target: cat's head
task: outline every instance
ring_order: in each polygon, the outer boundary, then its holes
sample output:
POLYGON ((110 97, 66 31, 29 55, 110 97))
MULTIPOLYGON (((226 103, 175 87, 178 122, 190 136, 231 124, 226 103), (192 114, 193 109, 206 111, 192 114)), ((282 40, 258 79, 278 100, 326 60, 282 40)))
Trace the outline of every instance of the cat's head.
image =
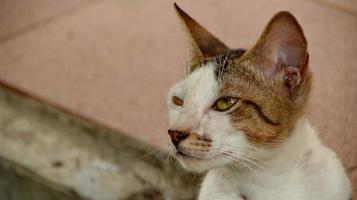
POLYGON ((192 57, 187 76, 172 87, 168 97, 169 128, 168 132, 171 142, 172 152, 186 169, 201 172, 216 167, 229 164, 237 161, 243 164, 251 159, 260 159, 267 156, 291 137, 292 130, 303 113, 304 108, 309 95, 311 84, 311 74, 308 68, 307 42, 303 33, 302 29, 293 15, 285 11, 280 12, 273 16, 255 45, 248 50, 238 49, 231 49, 210 33, 175 4, 176 10, 183 22, 191 39, 192 49, 192 57))

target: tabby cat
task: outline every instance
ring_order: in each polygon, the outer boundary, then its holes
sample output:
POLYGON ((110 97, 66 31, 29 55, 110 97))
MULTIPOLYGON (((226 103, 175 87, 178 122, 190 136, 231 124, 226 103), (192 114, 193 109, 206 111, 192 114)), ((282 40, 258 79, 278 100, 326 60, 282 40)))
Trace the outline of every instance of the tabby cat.
POLYGON ((207 172, 202 184, 198 199, 203 200, 346 200, 351 197, 351 186, 343 167, 335 153, 321 143, 304 113, 311 87, 312 75, 308 66, 309 58, 306 39, 299 23, 291 13, 283 10, 272 17, 255 45, 248 49, 231 49, 210 33, 175 4, 175 8, 189 35, 192 48, 192 55, 187 76, 172 87, 168 99, 169 127, 168 131, 172 152, 184 168, 196 172, 207 172))

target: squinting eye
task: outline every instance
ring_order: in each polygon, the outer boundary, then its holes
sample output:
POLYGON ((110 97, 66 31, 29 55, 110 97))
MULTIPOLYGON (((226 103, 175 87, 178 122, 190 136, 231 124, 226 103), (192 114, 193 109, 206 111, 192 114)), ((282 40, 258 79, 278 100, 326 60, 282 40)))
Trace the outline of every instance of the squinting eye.
POLYGON ((238 99, 239 98, 231 97, 222 97, 218 99, 213 106, 213 110, 214 108, 217 111, 221 111, 219 112, 225 111, 229 109, 234 105, 237 103, 238 99))
POLYGON ((173 103, 178 106, 182 106, 183 104, 183 100, 180 98, 176 96, 173 96, 172 99, 173 103))

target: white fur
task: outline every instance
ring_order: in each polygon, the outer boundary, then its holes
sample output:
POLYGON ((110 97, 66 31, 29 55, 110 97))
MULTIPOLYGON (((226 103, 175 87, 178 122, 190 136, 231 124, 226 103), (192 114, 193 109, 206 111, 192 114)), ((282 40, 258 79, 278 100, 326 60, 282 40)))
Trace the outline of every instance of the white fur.
MULTIPOLYGON (((321 144, 312 127, 306 119, 300 119, 290 139, 279 147, 274 149, 259 148, 249 143, 242 132, 233 128, 228 115, 224 112, 217 112, 210 108, 217 98, 219 86, 214 76, 214 67, 211 63, 192 72, 186 79, 179 82, 171 89, 168 100, 170 129, 177 130, 188 130, 199 135, 208 135, 212 140, 212 147, 209 152, 191 153, 203 159, 199 160, 178 157, 181 164, 189 170, 200 172, 209 170, 203 182, 198 200, 232 200, 242 199, 241 195, 247 196, 249 200, 347 200, 351 194, 351 187, 343 168, 335 153, 321 144), (183 99, 185 104, 181 107, 174 105, 171 100, 171 96, 177 96, 183 99), (229 151, 229 156, 224 155, 229 151)), ((176 151, 174 145, 171 150, 176 151)))
POLYGON ((312 200, 348 200, 351 194, 351 187, 343 168, 335 153, 321 144, 314 131, 307 120, 301 120, 296 128, 295 132, 290 140, 273 153, 271 157, 263 161, 260 167, 255 166, 250 170, 243 170, 236 172, 232 168, 224 167, 211 170, 207 174, 203 183, 199 197, 200 200, 221 199, 233 200, 232 196, 242 194, 246 195, 251 200, 303 200, 307 199, 312 200), (311 151, 311 155, 307 157, 306 153, 311 151), (218 181, 224 182, 221 185, 218 181), (210 198, 214 196, 218 198, 210 198))

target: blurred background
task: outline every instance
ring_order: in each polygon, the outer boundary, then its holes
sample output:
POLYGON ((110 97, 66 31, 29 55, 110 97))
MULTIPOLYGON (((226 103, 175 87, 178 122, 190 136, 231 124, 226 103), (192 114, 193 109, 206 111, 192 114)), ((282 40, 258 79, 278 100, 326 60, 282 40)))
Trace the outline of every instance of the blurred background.
MULTIPOLYGON (((184 32, 173 8, 173 1, 160 0, 0 0, 0 82, 27 93, 85 118, 165 151, 167 122, 166 117, 166 95, 171 85, 183 77, 188 51, 184 32)), ((357 21, 357 0, 253 0, 249 1, 235 0, 201 0, 189 1, 177 0, 178 5, 229 46, 233 48, 247 48, 253 45, 271 16, 281 10, 288 10, 297 17, 304 30, 308 41, 310 56, 310 67, 314 74, 314 88, 312 93, 308 115, 323 141, 340 156, 354 184, 357 184, 357 21)))

